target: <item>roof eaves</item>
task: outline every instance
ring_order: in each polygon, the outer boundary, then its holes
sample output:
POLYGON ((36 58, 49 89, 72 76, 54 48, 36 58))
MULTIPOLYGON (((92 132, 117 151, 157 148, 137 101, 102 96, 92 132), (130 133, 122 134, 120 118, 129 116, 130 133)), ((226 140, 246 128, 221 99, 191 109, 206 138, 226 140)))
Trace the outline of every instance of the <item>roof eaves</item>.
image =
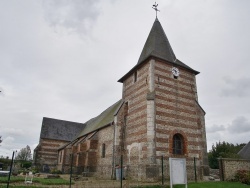
POLYGON ((151 56, 148 56, 145 60, 141 61, 141 63, 135 65, 133 68, 128 71, 130 72, 127 72, 124 76, 120 78, 117 82, 123 83, 124 79, 128 76, 137 68, 144 64, 151 56))
POLYGON ((205 116, 206 113, 204 109, 203 109, 197 100, 195 100, 197 105, 198 105, 201 110, 202 110, 205 116))
POLYGON ((77 139, 75 140, 74 140, 71 142, 67 143, 63 145, 57 149, 58 151, 61 150, 70 145, 72 145, 79 140, 77 139))
POLYGON ((156 58, 158 59, 166 62, 166 61, 174 65, 177 65, 183 68, 193 72, 196 75, 198 75, 200 72, 193 69, 182 62, 179 60, 177 58, 175 62, 164 59, 163 57, 157 56, 151 54, 142 61, 134 66, 131 70, 118 80, 118 82, 123 83, 123 82, 125 79, 127 77, 137 68, 146 62, 151 58, 156 58))
POLYGON ((120 105, 115 112, 114 115, 115 117, 117 115, 121 108, 124 103, 124 102, 123 98, 122 101, 120 105))

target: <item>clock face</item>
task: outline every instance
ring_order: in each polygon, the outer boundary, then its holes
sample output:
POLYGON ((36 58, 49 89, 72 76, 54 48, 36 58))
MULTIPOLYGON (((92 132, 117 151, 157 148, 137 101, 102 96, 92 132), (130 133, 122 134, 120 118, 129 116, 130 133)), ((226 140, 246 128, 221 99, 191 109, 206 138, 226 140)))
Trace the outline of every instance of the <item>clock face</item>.
POLYGON ((173 66, 172 71, 173 75, 177 77, 179 76, 179 72, 178 68, 174 67, 173 66))

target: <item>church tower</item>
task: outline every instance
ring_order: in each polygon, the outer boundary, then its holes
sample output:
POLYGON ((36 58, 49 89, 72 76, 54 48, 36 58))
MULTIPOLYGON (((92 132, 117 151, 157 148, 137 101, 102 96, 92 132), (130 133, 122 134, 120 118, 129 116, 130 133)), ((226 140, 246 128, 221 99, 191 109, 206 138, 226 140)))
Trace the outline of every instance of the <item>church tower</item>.
MULTIPOLYGON (((205 119, 205 112, 201 107, 198 102, 196 82, 196 75, 200 73, 193 69, 176 58, 168 39, 158 19, 156 18, 147 39, 137 63, 133 68, 118 81, 123 83, 123 89, 122 98, 124 102, 123 115, 120 131, 120 145, 122 145, 121 151, 124 156, 124 163, 130 168, 131 176, 135 175, 137 179, 153 180, 159 177, 161 164, 162 155, 167 162, 169 157, 177 157, 186 158, 188 166, 192 166, 195 158, 198 170, 198 175, 201 180, 203 176, 208 174, 207 146, 206 142, 205 119)), ((187 167, 189 179, 193 179, 194 172, 189 172, 189 168, 187 167)))

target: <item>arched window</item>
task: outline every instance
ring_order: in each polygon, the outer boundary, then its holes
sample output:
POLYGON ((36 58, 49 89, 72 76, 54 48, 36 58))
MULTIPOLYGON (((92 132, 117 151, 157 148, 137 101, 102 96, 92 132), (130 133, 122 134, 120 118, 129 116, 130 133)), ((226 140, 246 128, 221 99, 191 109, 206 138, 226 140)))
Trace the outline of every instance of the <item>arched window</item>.
POLYGON ((180 134, 175 134, 173 137, 173 154, 182 155, 184 154, 183 149, 184 151, 183 147, 184 148, 183 140, 183 136, 180 134))
POLYGON ((105 152, 106 154, 105 148, 105 144, 103 142, 102 147, 102 158, 105 158, 105 152))

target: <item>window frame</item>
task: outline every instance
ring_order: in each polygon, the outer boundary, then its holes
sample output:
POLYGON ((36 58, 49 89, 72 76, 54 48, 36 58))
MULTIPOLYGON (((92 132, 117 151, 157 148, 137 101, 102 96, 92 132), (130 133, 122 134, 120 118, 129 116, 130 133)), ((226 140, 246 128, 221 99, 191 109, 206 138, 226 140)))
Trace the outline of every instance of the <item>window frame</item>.
POLYGON ((184 155, 184 139, 182 135, 178 133, 176 134, 174 134, 173 137, 173 144, 172 151, 174 155, 184 155))

